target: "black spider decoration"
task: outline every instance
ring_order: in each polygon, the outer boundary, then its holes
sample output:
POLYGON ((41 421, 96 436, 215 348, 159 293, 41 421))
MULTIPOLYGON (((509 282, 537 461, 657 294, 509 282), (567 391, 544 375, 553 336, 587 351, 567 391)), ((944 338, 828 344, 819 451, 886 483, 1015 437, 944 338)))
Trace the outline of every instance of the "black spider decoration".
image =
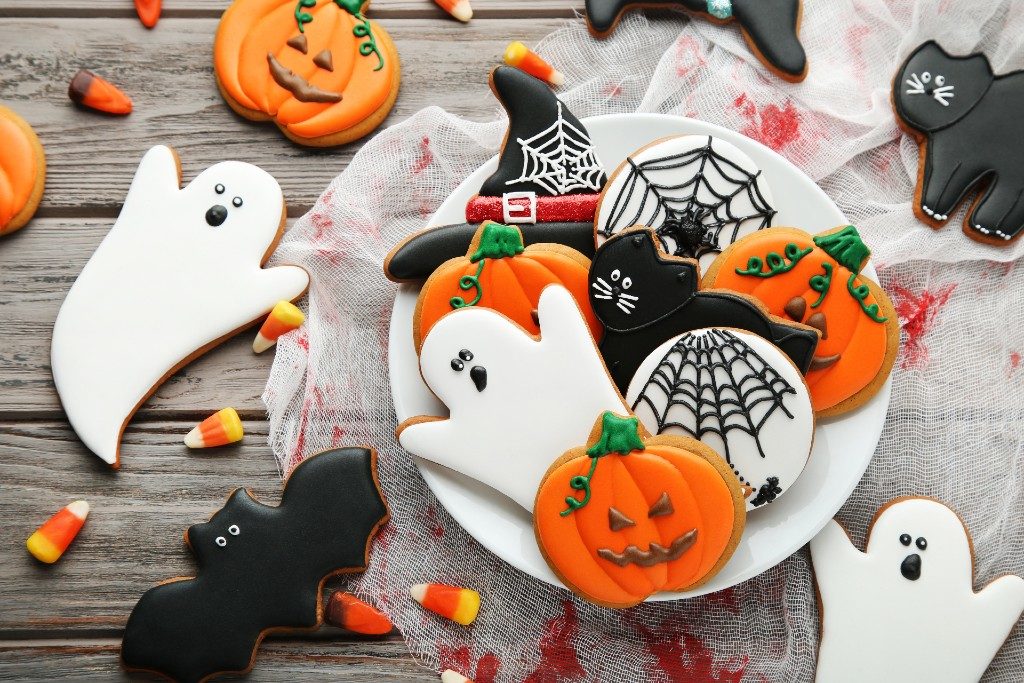
POLYGON ((757 507, 774 501, 778 495, 782 493, 778 477, 768 477, 767 482, 760 487, 755 498, 751 500, 751 505, 757 507))

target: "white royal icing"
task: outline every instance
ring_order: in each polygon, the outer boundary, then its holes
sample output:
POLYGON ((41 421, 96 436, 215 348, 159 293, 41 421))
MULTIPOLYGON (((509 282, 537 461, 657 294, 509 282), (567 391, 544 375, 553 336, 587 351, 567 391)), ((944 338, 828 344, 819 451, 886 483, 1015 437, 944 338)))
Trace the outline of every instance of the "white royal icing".
POLYGON ((414 418, 400 426, 400 444, 412 453, 468 475, 497 490, 531 511, 540 481, 552 462, 570 449, 585 444, 598 417, 607 410, 622 414, 625 407, 603 364, 585 320, 567 289, 553 284, 543 290, 537 307, 541 338, 537 340, 506 317, 490 309, 471 307, 449 312, 430 329, 421 349, 420 366, 425 383, 450 410, 449 419, 414 418), (486 387, 481 392, 470 373, 477 367, 486 369, 486 387), (459 372, 452 367, 464 350, 473 355, 459 372))
POLYGON ((141 161, 117 221, 87 263, 62 304, 53 331, 51 362, 56 388, 71 425, 88 448, 110 465, 118 463, 121 431, 137 408, 174 367, 190 356, 267 314, 277 301, 295 299, 308 287, 308 276, 300 267, 288 266, 262 269, 260 264, 278 234, 284 210, 282 191, 274 178, 254 165, 233 161, 215 164, 181 189, 176 156, 167 146, 151 148, 141 161), (225 208, 227 217, 218 227, 207 224, 207 212, 217 205, 225 208))
POLYGON ((822 634, 816 676, 818 683, 863 682, 867 681, 967 683, 979 680, 1024 609, 1024 580, 1016 576, 999 577, 978 593, 974 593, 972 551, 967 531, 955 513, 939 502, 922 498, 909 498, 890 504, 873 523, 865 553, 855 549, 845 531, 833 519, 809 545, 823 610, 822 634), (924 550, 919 547, 919 539, 924 539, 924 550))
POLYGON ((665 433, 697 438, 727 459, 741 483, 755 489, 746 499, 748 511, 762 507, 788 491, 805 467, 813 443, 814 415, 808 388, 797 368, 776 346, 759 336, 735 329, 707 328, 675 336, 656 348, 640 365, 627 390, 626 401, 651 434, 665 433))

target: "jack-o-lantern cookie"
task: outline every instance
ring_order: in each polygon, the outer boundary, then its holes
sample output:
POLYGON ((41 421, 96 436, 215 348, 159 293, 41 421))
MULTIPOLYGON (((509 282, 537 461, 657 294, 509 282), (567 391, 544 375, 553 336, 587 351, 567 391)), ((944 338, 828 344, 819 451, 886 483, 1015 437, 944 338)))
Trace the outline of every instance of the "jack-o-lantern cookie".
POLYGON ((11 233, 24 226, 34 214, 41 200, 45 178, 45 156, 39 139, 28 123, 10 109, 0 106, 0 235, 11 233))
POLYGON ((820 416, 838 415, 852 410, 876 393, 888 377, 898 352, 899 332, 898 318, 888 297, 879 285, 859 274, 870 254, 854 226, 844 226, 833 231, 814 236, 794 228, 770 228, 752 234, 731 245, 715 260, 704 279, 705 286, 729 289, 751 295, 762 302, 771 313, 819 329, 821 336, 806 376, 816 413, 820 416))
POLYGON ((606 412, 599 417, 587 445, 570 450, 551 466, 540 485, 534 508, 534 530, 543 556, 567 587, 588 600, 608 607, 630 607, 659 591, 694 589, 708 580, 729 560, 741 537, 746 519, 740 487, 725 461, 705 445, 691 439, 667 435, 645 438, 637 419, 606 412))
POLYGON ((358 0, 236 0, 223 15, 214 44, 214 65, 219 88, 229 105, 239 114, 251 120, 272 120, 291 141, 308 146, 329 146, 343 144, 367 135, 384 120, 396 99, 400 81, 399 56, 389 36, 377 23, 369 21, 363 13, 369 3, 358 0))

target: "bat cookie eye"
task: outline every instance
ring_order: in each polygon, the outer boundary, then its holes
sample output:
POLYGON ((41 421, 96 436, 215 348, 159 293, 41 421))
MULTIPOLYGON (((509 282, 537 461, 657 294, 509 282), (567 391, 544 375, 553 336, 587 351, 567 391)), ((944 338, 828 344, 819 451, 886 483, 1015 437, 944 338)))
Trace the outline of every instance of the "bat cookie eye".
POLYGON ((459 353, 459 358, 466 362, 473 360, 474 356, 470 350, 466 349, 462 349, 459 353))
POLYGON ((228 527, 228 533, 234 536, 238 536, 240 533, 240 528, 236 525, 232 525, 228 527))
POLYGON ((905 546, 909 546, 913 540, 909 534, 903 533, 899 538, 901 544, 905 546))
POLYGON ((241 197, 234 197, 232 200, 232 205, 237 208, 242 206, 243 205, 243 201, 241 197))
POLYGON ((225 186, 222 184, 218 183, 215 187, 215 192, 218 194, 223 194, 226 190, 225 186))
POLYGON ((920 78, 923 83, 927 83, 931 81, 931 76, 929 72, 926 71, 922 73, 920 78))
POLYGON ((620 270, 616 269, 611 272, 610 277, 610 278, 613 282, 617 282, 621 278, 621 274, 620 270))
POLYGON ((936 75, 935 80, 935 84, 938 86, 943 86, 945 83, 945 77, 941 75, 936 75))
POLYGON ((215 542, 218 546, 223 547, 227 546, 227 541, 225 537, 221 536, 217 536, 219 537, 216 537, 215 542))
POLYGON ((927 546, 927 540, 923 537, 919 537, 916 541, 916 545, 919 550, 926 550, 927 546))
POLYGON ((456 358, 451 360, 451 366, 454 371, 459 372, 463 370, 465 366, 462 360, 456 358))

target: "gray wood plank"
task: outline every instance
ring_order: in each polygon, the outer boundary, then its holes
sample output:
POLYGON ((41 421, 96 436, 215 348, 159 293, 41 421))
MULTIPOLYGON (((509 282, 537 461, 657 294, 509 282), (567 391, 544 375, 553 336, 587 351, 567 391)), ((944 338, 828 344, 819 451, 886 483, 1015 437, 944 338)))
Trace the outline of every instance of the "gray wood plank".
MULTIPOLYGON (((335 680, 350 683, 378 683, 382 681, 409 683, 437 683, 438 676, 412 660, 399 636, 376 640, 340 640, 340 631, 330 629, 331 633, 325 633, 303 640, 272 636, 261 645, 253 671, 243 680, 254 683, 293 683, 297 680, 335 680)), ((155 680, 152 676, 125 673, 118 663, 120 641, 113 639, 74 642, 41 640, 28 643, 0 643, 0 679, 23 681, 100 681, 155 680)))
MULTIPOLYGON (((229 158, 255 163, 274 175, 283 187, 291 216, 302 215, 333 177, 344 168, 362 143, 358 142, 329 150, 310 150, 290 143, 269 123, 254 124, 234 114, 218 94, 212 68, 212 42, 217 23, 215 19, 166 19, 157 31, 147 32, 135 19, 0 19, 0 101, 16 110, 34 126, 47 150, 49 166, 47 185, 39 216, 115 216, 141 155, 153 144, 168 144, 179 150, 186 182, 212 163, 229 158), (67 82, 82 67, 93 69, 124 88, 134 100, 135 110, 127 117, 111 117, 75 108, 66 96, 67 82)), ((487 73, 498 62, 509 39, 535 41, 558 27, 563 20, 539 19, 527 22, 502 19, 482 19, 467 24, 429 19, 395 19, 382 22, 395 40, 403 61, 401 93, 385 126, 401 121, 425 106, 436 105, 475 120, 494 119, 499 108, 487 88, 487 73)))

